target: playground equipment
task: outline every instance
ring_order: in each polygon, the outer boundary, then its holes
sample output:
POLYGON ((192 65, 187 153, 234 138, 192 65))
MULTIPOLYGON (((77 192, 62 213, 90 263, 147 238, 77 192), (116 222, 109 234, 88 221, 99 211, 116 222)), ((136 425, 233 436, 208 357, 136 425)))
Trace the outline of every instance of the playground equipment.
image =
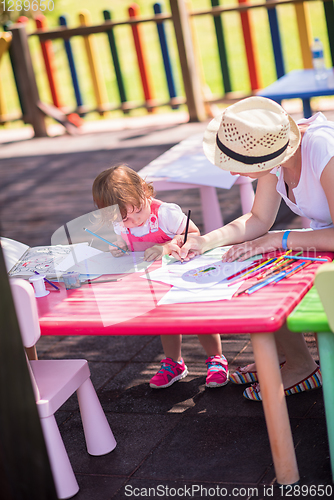
MULTIPOLYGON (((33 125, 36 136, 46 135, 44 114, 48 114, 66 125, 69 116, 76 114, 82 116, 88 113, 96 112, 102 115, 109 111, 121 111, 125 114, 141 107, 152 113, 158 107, 169 106, 173 109, 186 104, 190 121, 202 121, 208 117, 210 106, 220 103, 231 103, 238 99, 252 94, 262 87, 261 70, 251 13, 255 9, 267 9, 268 22, 277 79, 285 74, 285 66, 277 9, 288 4, 294 5, 303 68, 310 68, 312 63, 310 48, 312 37, 308 6, 313 0, 269 0, 256 3, 245 0, 239 0, 237 5, 226 7, 220 6, 219 0, 211 0, 211 7, 200 11, 190 11, 188 0, 170 0, 170 13, 164 13, 160 3, 152 5, 153 16, 141 17, 138 5, 132 3, 128 8, 128 18, 124 20, 113 20, 112 13, 106 10, 102 13, 105 22, 92 26, 88 11, 79 12, 79 27, 67 28, 67 21, 64 15, 59 18, 60 27, 48 28, 42 15, 36 16, 37 30, 28 34, 24 22, 6 27, 12 33, 12 41, 9 52, 22 113, 18 118, 33 125), (194 20, 199 17, 211 17, 216 46, 212 50, 217 50, 222 78, 221 94, 217 95, 204 91, 203 70, 194 38, 194 20), (250 91, 242 93, 232 87, 231 64, 227 57, 224 17, 231 12, 238 13, 240 19, 250 91), (128 90, 132 83, 127 81, 126 69, 121 57, 120 39, 117 35, 118 29, 125 26, 130 29, 129 34, 132 39, 142 94, 142 101, 131 101, 128 90), (145 27, 149 23, 156 25, 168 98, 155 97, 153 73, 156 78, 156 68, 152 68, 151 54, 143 35, 145 27), (76 103, 74 107, 60 101, 61 83, 58 77, 52 48, 53 40, 63 40, 76 103), (29 45, 28 38, 38 36, 44 60, 53 106, 41 102, 29 45), (110 59, 120 101, 112 103, 108 96, 105 73, 108 68, 100 61, 100 52, 95 45, 98 34, 106 37, 110 52, 110 59), (74 53, 72 47, 75 36, 83 40, 82 53, 86 55, 87 69, 83 78, 78 70, 78 53, 74 53), (83 79, 91 82, 95 102, 91 105, 83 91, 83 79), (176 56, 171 49, 174 45, 178 48, 176 56), (172 23, 173 31, 164 29, 172 23), (177 82, 178 68, 180 75, 177 82)), ((321 39, 328 38, 332 66, 334 61, 334 9, 332 0, 320 1, 326 21, 327 32, 321 39)), ((0 124, 9 121, 1 111, 0 124)))

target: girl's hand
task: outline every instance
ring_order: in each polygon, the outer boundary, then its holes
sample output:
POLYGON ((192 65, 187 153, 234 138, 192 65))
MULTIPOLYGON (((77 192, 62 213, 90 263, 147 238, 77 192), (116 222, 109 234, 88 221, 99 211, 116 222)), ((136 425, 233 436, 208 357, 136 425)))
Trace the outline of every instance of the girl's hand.
POLYGON ((204 245, 205 241, 202 236, 188 236, 187 241, 184 245, 184 235, 176 235, 173 239, 169 244, 170 248, 170 254, 178 260, 183 261, 187 261, 194 257, 203 253, 204 245))
POLYGON ((144 260, 149 262, 151 261, 160 260, 165 253, 166 253, 164 250, 164 246, 160 245, 155 245, 145 250, 144 255, 144 260))
MULTIPOLYGON (((123 251, 113 246, 109 245, 109 250, 114 257, 120 257, 127 254, 123 252, 123 251)), ((126 252, 128 250, 127 246, 124 241, 120 242, 118 241, 116 244, 126 252)))
POLYGON ((262 254, 274 251, 282 248, 282 240, 283 232, 279 231, 280 232, 270 232, 256 239, 239 244, 233 245, 222 257, 222 261, 227 262, 231 262, 236 260, 243 261, 255 255, 262 254))

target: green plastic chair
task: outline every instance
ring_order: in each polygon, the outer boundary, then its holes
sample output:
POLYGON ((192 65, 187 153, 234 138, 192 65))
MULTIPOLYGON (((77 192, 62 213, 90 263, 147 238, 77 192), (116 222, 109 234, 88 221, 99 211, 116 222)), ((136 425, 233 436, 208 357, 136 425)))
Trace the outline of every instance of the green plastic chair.
POLYGON ((330 454, 332 477, 334 483, 334 389, 333 385, 334 379, 334 272, 334 262, 320 266, 315 275, 314 285, 311 289, 288 317, 287 322, 288 328, 293 332, 316 332, 318 343, 320 363, 323 381, 323 393, 330 454))
POLYGON ((334 389, 333 385, 334 381, 334 294, 334 263, 321 265, 316 273, 314 283, 314 285, 318 293, 328 320, 330 331, 322 332, 318 332, 318 344, 320 340, 321 348, 319 345, 320 361, 323 379, 323 390, 328 436, 329 442, 333 482, 334 480, 334 389))
POLYGON ((330 263, 320 266, 318 269, 315 276, 314 284, 317 290, 325 311, 331 331, 334 332, 334 267, 334 263, 330 263))

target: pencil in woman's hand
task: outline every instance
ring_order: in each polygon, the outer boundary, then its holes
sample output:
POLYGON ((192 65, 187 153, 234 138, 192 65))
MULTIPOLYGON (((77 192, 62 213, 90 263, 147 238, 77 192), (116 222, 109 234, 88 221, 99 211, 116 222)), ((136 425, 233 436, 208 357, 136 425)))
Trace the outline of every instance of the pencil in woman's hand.
POLYGON ((185 231, 184 241, 183 244, 185 244, 187 240, 188 235, 189 225, 190 220, 191 210, 188 210, 188 214, 187 219, 185 231))

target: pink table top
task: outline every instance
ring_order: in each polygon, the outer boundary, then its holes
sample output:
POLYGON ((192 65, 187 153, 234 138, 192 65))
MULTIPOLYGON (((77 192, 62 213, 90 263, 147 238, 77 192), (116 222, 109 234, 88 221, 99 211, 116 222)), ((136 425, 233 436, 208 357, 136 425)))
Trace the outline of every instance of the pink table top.
MULTIPOLYGON (((258 333, 273 332, 282 326, 288 316, 312 285, 315 271, 322 263, 314 262, 298 273, 274 285, 270 285, 250 295, 244 294, 229 300, 156 306, 157 303, 171 287, 165 284, 141 278, 144 273, 135 273, 122 278, 121 281, 87 285, 75 290, 66 290, 61 282, 61 292, 51 291, 48 296, 37 299, 42 335, 158 335, 165 334, 258 333)), ((332 260, 333 254, 321 252, 321 256, 332 260)), ((153 267, 161 265, 154 262, 153 267)), ((248 280, 249 285, 253 282, 248 280)))

